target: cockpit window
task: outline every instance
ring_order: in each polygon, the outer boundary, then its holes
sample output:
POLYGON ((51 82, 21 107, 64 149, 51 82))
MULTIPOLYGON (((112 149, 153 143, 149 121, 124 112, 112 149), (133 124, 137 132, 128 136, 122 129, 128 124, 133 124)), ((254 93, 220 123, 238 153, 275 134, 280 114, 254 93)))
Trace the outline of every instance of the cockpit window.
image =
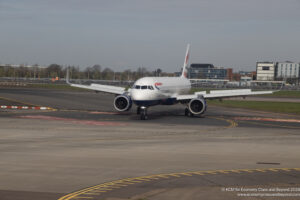
POLYGON ((134 84, 133 89, 145 89, 154 90, 154 87, 150 85, 151 86, 147 85, 149 86, 145 85, 141 86, 139 85, 135 85, 134 84))
POLYGON ((155 89, 151 86, 148 86, 148 89, 153 90, 155 89))

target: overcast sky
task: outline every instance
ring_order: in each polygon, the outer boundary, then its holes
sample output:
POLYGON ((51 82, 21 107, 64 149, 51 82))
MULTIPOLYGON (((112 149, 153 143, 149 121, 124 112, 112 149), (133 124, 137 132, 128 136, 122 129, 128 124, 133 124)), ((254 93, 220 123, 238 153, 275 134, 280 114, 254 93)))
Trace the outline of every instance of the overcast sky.
POLYGON ((158 68, 171 72, 179 70, 183 63, 187 43, 191 44, 190 63, 211 63, 216 66, 231 67, 235 69, 255 70, 256 61, 283 61, 288 60, 300 62, 300 0, 142 0, 0 0, 0 64, 22 64, 20 63, 47 65, 54 63, 66 65, 78 65, 83 68, 97 64, 120 71, 130 68, 145 67, 151 70, 158 68))

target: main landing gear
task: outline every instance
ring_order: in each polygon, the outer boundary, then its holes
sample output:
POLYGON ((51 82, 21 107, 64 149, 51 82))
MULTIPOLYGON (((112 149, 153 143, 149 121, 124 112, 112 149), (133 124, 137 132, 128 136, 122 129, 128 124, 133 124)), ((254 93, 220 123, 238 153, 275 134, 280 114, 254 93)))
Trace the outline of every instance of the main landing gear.
POLYGON ((138 107, 137 110, 137 114, 140 114, 140 119, 143 120, 147 120, 148 118, 147 111, 147 107, 141 106, 143 107, 138 107))
POLYGON ((138 116, 141 112, 141 107, 139 105, 137 108, 137 114, 138 116))
POLYGON ((193 112, 192 114, 188 108, 185 108, 185 116, 188 116, 193 117, 194 116, 193 112))

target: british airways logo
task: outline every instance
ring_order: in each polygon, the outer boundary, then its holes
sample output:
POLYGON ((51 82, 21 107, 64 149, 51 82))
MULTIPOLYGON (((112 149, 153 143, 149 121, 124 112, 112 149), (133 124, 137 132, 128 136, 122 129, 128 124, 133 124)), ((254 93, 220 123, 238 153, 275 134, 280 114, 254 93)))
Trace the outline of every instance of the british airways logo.
POLYGON ((159 86, 163 85, 162 84, 161 82, 157 82, 153 85, 157 88, 156 89, 160 90, 159 86))

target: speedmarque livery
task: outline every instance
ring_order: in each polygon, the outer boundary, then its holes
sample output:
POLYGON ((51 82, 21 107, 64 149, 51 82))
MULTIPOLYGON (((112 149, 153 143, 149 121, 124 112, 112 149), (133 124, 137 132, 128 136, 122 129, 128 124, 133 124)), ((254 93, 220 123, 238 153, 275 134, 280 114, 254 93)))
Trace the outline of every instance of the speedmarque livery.
POLYGON ((85 85, 69 83, 69 71, 67 74, 67 83, 74 87, 82 88, 109 93, 115 94, 116 96, 114 100, 114 106, 116 110, 122 112, 130 110, 133 102, 137 107, 137 114, 140 114, 140 118, 144 120, 148 119, 147 110, 150 106, 161 105, 172 105, 177 103, 186 104, 185 113, 186 116, 202 115, 206 110, 207 105, 206 103, 206 99, 219 99, 229 97, 237 97, 239 96, 244 97, 249 95, 266 94, 271 94, 273 91, 264 91, 254 92, 249 89, 229 90, 220 90, 210 91, 210 93, 202 92, 197 92, 193 94, 189 94, 191 87, 190 79, 187 79, 187 68, 189 57, 189 46, 188 44, 181 77, 145 77, 137 80, 132 87, 126 91, 125 88, 113 86, 97 84, 85 85))

